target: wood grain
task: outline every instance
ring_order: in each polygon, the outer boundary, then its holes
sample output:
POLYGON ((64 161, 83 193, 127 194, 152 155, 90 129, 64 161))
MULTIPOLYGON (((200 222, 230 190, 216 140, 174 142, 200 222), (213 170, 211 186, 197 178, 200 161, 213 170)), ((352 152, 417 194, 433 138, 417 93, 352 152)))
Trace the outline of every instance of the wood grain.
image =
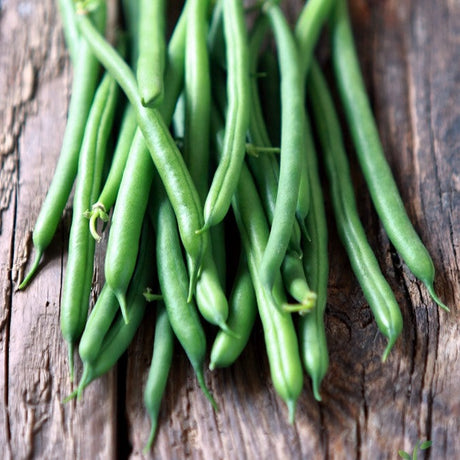
MULTIPOLYGON (((452 310, 449 315, 437 308, 421 284, 409 272, 388 241, 373 210, 351 149, 350 153, 359 208, 368 236, 404 314, 404 332, 385 365, 380 360, 384 344, 336 235, 333 219, 329 214, 331 272, 326 320, 331 366, 322 387, 322 403, 315 402, 308 380, 298 404, 296 423, 292 427, 287 421, 287 411, 271 385, 260 323, 256 324, 250 343, 238 362, 230 368, 206 373, 206 379, 221 408, 215 414, 200 391, 186 358, 178 345, 161 412, 157 438, 152 453, 142 454, 150 425, 141 403, 152 348, 154 311, 149 311, 127 355, 112 372, 90 385, 81 401, 61 404, 73 387, 68 379, 66 351, 59 329, 59 310, 71 209, 67 209, 57 234, 44 259, 39 275, 25 292, 15 291, 31 255, 31 232, 54 169, 64 129, 72 72, 63 40, 59 18, 53 0, 1 0, 0 5, 0 152, 2 164, 0 175, 0 444, 3 458, 84 459, 141 458, 286 459, 395 459, 400 448, 409 452, 419 439, 431 439, 434 445, 418 458, 460 458, 459 323, 460 287, 460 69, 460 4, 452 0, 421 0, 395 1, 351 0, 351 10, 361 63, 385 150, 410 217, 432 255, 437 270, 436 289, 452 310)), ((93 297, 97 295, 102 279, 104 242, 98 251, 93 297)), ((289 2, 289 17, 294 18, 300 2, 289 2)), ((328 66, 327 38, 320 58, 328 66)), ((215 331, 209 329, 209 342, 215 331)))

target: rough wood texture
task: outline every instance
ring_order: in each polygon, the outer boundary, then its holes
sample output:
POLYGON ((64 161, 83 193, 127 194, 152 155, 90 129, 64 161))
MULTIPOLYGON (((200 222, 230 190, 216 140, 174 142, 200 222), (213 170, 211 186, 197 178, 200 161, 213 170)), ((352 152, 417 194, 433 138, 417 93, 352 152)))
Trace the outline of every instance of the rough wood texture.
MULTIPOLYGON (((452 0, 428 0, 388 1, 354 0, 350 3, 360 57, 385 148, 410 217, 433 257, 437 270, 436 289, 452 310, 450 314, 440 311, 393 251, 372 209, 360 173, 355 169, 359 205, 369 237, 400 304, 405 322, 403 334, 385 365, 380 360, 384 344, 331 225, 331 269, 327 324, 331 366, 322 388, 323 403, 314 402, 308 380, 299 402, 295 426, 288 425, 286 409, 271 386, 260 325, 256 326, 249 346, 233 368, 205 374, 222 410, 215 414, 199 390, 185 356, 177 345, 154 449, 146 458, 208 458, 219 459, 267 458, 395 459, 400 448, 409 452, 419 439, 431 439, 434 445, 418 458, 460 458, 459 325, 460 285, 459 278, 460 210, 460 4, 452 0)), ((69 222, 68 210, 36 279, 24 293, 15 291, 31 251, 31 230, 50 181, 62 139, 69 93, 71 72, 54 1, 0 0, 0 247, 1 272, 0 283, 0 444, 3 458, 89 459, 144 458, 142 451, 150 425, 142 406, 142 387, 145 382, 153 338, 153 312, 149 312, 131 348, 116 369, 87 388, 82 401, 61 405, 61 401, 71 390, 67 372, 66 352, 59 330, 59 310, 69 222)), ((97 267, 101 271, 103 252, 99 251, 97 267)), ((98 272, 95 277, 95 293, 100 287, 98 272)))

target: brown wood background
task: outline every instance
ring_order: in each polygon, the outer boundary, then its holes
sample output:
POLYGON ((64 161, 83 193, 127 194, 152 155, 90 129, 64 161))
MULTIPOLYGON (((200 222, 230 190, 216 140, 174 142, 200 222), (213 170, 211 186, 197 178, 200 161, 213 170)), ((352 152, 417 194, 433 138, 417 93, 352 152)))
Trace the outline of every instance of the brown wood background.
MULTIPOLYGON (((459 330, 460 280, 460 3, 456 0, 351 0, 352 14, 363 69, 386 151, 410 217, 432 255, 437 270, 436 289, 452 310, 450 314, 440 311, 393 251, 371 207, 360 173, 355 174, 360 209, 371 242, 397 296, 404 316, 404 332, 385 365, 380 360, 384 344, 331 225, 330 255, 331 259, 330 291, 326 319, 331 366, 322 388, 323 403, 314 401, 308 380, 299 402, 295 426, 288 425, 285 407, 271 386, 260 325, 255 328, 250 344, 239 361, 230 369, 206 373, 207 381, 222 410, 215 414, 199 390, 192 371, 178 346, 161 413, 158 435, 150 458, 265 459, 395 459, 400 448, 409 452, 419 439, 434 441, 432 447, 418 458, 460 458, 460 339, 459 330)), ((60 150, 72 75, 54 0, 0 0, 0 266, 0 445, 2 458, 84 459, 141 458, 149 426, 142 404, 142 390, 151 353, 153 315, 148 314, 128 354, 111 373, 89 386, 81 402, 62 405, 61 401, 71 390, 67 369, 66 352, 59 328, 59 309, 70 213, 68 209, 39 274, 25 292, 15 291, 31 251, 31 232, 60 150)), ((98 252, 95 292, 100 288, 103 251, 98 252)), ((291 3, 293 13, 298 9, 298 2, 291 3)))

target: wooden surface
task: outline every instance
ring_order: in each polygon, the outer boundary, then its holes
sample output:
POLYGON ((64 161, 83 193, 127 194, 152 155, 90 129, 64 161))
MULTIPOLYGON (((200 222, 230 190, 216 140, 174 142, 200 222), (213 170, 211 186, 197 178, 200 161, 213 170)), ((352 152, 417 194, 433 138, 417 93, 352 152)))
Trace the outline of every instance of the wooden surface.
MULTIPOLYGON (((396 459, 399 448, 409 452, 418 440, 432 440, 433 446, 418 458, 460 458, 460 339, 459 328, 460 282, 460 3, 455 0, 425 0, 387 1, 352 0, 352 14, 362 65, 385 148, 410 217, 433 257, 437 272, 435 288, 452 310, 450 314, 440 311, 393 251, 373 211, 360 174, 355 167, 356 189, 366 231, 402 308, 405 329, 385 365, 380 360, 384 344, 336 236, 331 220, 331 271, 326 319, 331 365, 322 387, 323 403, 314 401, 308 379, 299 402, 295 426, 288 425, 286 409, 271 385, 260 324, 256 325, 248 348, 233 368, 206 373, 206 379, 222 410, 215 414, 197 387, 192 370, 178 345, 161 412, 157 440, 150 458, 262 459, 396 459)), ((153 314, 148 314, 129 352, 112 372, 90 385, 81 402, 62 405, 61 400, 72 390, 67 371, 66 351, 59 329, 59 308, 70 214, 68 209, 37 277, 25 292, 15 291, 31 252, 31 232, 60 150, 71 81, 71 71, 54 0, 0 0, 0 151, 2 164, 0 178, 0 445, 2 458, 84 459, 141 458, 149 426, 142 404, 142 390, 151 353, 153 314)), ((102 276, 103 244, 99 252, 95 278, 95 293, 99 290, 102 276)))

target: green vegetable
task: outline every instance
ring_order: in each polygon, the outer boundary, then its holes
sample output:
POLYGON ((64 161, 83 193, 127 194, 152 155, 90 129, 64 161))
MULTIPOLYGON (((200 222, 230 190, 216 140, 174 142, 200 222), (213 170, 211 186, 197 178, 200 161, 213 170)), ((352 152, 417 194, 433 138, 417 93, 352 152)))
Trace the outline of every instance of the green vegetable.
POLYGON ((331 42, 332 58, 339 92, 360 165, 376 210, 390 240, 413 274, 425 284, 432 298, 439 306, 448 311, 448 307, 444 305, 434 291, 434 265, 429 254, 412 225, 409 219, 389 165, 385 157, 362 77, 356 52, 347 8, 346 0, 338 0, 331 19, 331 42))

